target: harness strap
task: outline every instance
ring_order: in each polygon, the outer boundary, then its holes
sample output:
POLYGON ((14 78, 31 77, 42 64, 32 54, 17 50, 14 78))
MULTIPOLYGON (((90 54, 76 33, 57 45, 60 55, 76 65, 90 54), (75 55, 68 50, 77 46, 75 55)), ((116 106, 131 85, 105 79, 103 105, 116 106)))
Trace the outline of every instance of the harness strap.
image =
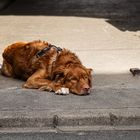
POLYGON ((49 44, 49 46, 44 48, 44 49, 41 50, 36 53, 33 57, 31 61, 33 62, 31 63, 35 63, 38 59, 39 58, 45 55, 51 48, 55 48, 57 52, 56 54, 53 54, 55 55, 51 58, 50 59, 50 63, 49 61, 50 65, 48 67, 48 71, 51 76, 52 74, 52 70, 55 64, 55 62, 57 58, 59 52, 60 52, 63 50, 59 47, 57 47, 54 45, 49 44))
POLYGON ((62 49, 61 48, 54 45, 49 44, 49 46, 44 48, 44 49, 41 50, 36 53, 36 57, 38 58, 44 56, 42 55, 46 55, 44 54, 49 51, 51 48, 55 48, 57 51, 58 54, 61 50, 62 52, 62 49))

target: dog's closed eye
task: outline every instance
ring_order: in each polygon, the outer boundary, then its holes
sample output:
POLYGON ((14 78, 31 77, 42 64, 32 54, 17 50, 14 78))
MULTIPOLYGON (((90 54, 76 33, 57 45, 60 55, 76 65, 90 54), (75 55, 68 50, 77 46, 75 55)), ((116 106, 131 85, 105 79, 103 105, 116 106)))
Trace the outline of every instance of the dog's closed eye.
POLYGON ((71 77, 70 79, 69 77, 69 81, 76 82, 79 80, 75 77, 71 77))

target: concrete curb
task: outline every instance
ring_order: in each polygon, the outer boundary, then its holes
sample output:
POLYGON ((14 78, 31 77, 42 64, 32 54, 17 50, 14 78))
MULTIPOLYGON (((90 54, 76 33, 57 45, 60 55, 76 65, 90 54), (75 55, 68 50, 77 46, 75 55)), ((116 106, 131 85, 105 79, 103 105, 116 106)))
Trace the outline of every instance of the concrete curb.
POLYGON ((3 128, 13 128, 40 127, 38 128, 49 127, 53 128, 60 127, 65 127, 90 126, 140 126, 140 109, 138 108, 126 108, 124 109, 96 109, 88 110, 90 109, 84 110, 69 110, 71 111, 66 110, 62 110, 58 111, 52 110, 24 111, 1 111, 0 114, 0 127, 3 128))

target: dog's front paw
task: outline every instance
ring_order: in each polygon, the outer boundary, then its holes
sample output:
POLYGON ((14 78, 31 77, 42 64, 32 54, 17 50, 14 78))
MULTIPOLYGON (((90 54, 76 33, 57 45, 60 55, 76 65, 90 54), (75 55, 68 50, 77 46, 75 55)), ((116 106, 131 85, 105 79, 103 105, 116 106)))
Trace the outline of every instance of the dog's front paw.
POLYGON ((65 95, 69 94, 69 88, 62 88, 64 87, 60 88, 59 90, 55 91, 56 94, 61 95, 65 95))
POLYGON ((53 91, 51 87, 47 86, 43 86, 39 88, 39 90, 46 91, 50 92, 53 91))

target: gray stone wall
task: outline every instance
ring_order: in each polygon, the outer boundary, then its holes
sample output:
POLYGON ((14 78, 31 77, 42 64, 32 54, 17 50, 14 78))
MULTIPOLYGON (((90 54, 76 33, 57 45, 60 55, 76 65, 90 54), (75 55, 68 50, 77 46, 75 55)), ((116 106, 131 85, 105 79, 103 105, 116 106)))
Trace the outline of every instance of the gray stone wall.
MULTIPOLYGON (((24 15, 28 14, 43 15, 58 15, 83 16, 109 17, 118 17, 116 16, 123 17, 134 16, 139 14, 140 12, 140 0, 12 0, 15 1, 9 8, 4 10, 3 13, 4 14, 19 14, 24 15)), ((4 0, 6 1, 8 1, 8 0, 4 0)))

